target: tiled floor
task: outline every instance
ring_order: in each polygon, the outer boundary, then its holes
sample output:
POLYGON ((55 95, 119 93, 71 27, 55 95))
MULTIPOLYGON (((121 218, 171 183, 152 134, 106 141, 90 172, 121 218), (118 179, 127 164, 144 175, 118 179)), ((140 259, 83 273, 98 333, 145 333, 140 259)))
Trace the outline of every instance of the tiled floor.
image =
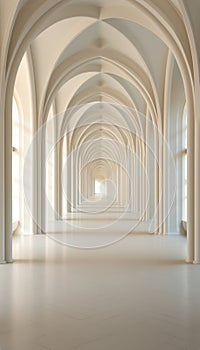
POLYGON ((177 236, 158 237, 147 235, 135 235, 131 234, 116 244, 101 249, 83 250, 72 248, 59 244, 45 236, 23 236, 14 238, 14 253, 15 263, 8 265, 0 265, 0 350, 127 350, 200 350, 200 265, 189 265, 184 263, 185 251, 185 238, 177 236))

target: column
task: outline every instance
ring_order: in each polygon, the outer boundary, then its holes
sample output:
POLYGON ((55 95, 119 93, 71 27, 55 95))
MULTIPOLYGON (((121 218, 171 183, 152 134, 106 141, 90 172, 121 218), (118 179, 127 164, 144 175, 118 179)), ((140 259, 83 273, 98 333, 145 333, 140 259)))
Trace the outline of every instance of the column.
MULTIPOLYGON (((187 156, 188 154, 187 161, 187 216, 187 254, 186 261, 190 263, 194 262, 194 228, 195 230, 194 223, 194 168, 194 121, 193 119, 194 115, 194 111, 189 98, 187 98, 187 119, 188 117, 187 126, 187 156)), ((199 154, 199 149, 196 149, 199 154)), ((192 95, 191 100, 192 102, 192 95)), ((198 215, 199 217, 199 212, 198 215)))
POLYGON ((200 120, 196 117, 195 124, 195 220, 194 249, 194 262, 195 264, 200 263, 200 120))
MULTIPOLYGON (((8 263, 12 262, 12 110, 11 103, 7 106, 5 116, 5 136, 4 140, 5 140, 4 144, 5 150, 5 259, 8 263)), ((12 99, 11 98, 6 101, 12 101, 12 99)))
MULTIPOLYGON (((4 206, 5 204, 5 195, 4 188, 5 190, 5 185, 4 180, 5 182, 4 173, 4 167, 3 165, 5 160, 4 155, 5 148, 4 139, 4 119, 2 116, 0 119, 0 165, 1 163, 0 172, 0 210, 1 214, 0 219, 0 264, 5 263, 5 228, 4 224, 5 210, 4 206)), ((2 114, 3 116, 3 111, 2 114)))

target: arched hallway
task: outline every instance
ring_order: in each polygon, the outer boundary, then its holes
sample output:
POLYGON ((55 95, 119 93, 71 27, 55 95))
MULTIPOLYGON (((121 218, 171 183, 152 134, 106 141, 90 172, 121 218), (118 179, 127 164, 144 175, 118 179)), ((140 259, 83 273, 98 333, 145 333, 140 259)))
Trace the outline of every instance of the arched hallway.
POLYGON ((66 318, 66 326, 71 318, 80 337, 70 332, 69 349, 100 348, 121 349, 123 338, 127 349, 133 348, 133 338, 137 337, 138 349, 154 348, 199 350, 199 337, 195 327, 198 322, 199 300, 198 296, 199 284, 198 273, 200 258, 200 139, 199 106, 200 97, 199 70, 200 54, 199 41, 200 35, 199 26, 200 2, 196 0, 13 0, 0 0, 0 7, 0 194, 0 275, 4 286, 1 304, 6 322, 2 350, 25 348, 36 350, 44 348, 60 350, 66 346, 67 340, 63 327, 60 331, 61 319, 66 318), (18 311, 22 310, 23 300, 29 304, 34 291, 36 298, 23 314, 19 328, 16 324, 18 311), (142 329, 149 324, 148 311, 154 320, 145 339, 141 339, 142 329), (43 301, 44 309, 41 319, 41 330, 50 316, 43 334, 36 322, 43 301), (92 328, 92 321, 102 324, 108 321, 109 327, 92 328), (22 328, 27 321, 27 339, 23 340, 22 328), (30 331, 33 324, 34 337, 40 337, 38 342, 32 341, 30 331), (122 322, 136 325, 132 334, 131 327, 123 328, 122 322), (141 305, 132 303, 131 294, 135 301, 141 296, 141 305), (161 317, 160 337, 149 339, 158 332, 161 317), (148 297, 156 309, 148 309, 148 297), (58 289, 54 306, 51 299, 58 289), (66 303, 61 317, 61 303, 65 303, 66 296, 66 303), (30 295, 24 292, 27 282, 30 295), (51 314, 58 308, 54 321, 51 314), (142 304, 141 319, 138 314, 142 304), (113 331, 119 335, 114 340, 113 331), (18 294, 12 294, 16 287, 18 294), (73 288, 78 291, 71 295, 73 288), (108 320, 115 322, 112 327, 108 320))
MULTIPOLYGON (((7 47, 2 46, 2 78, 5 77, 6 84, 2 84, 2 114, 5 119, 2 125, 5 142, 2 146, 4 166, 2 176, 2 208, 6 214, 2 216, 1 251, 1 261, 12 261, 11 144, 11 120, 11 110, 13 90, 19 111, 22 142, 19 149, 20 159, 20 214, 19 223, 23 233, 43 233, 51 231, 52 226, 57 230, 58 221, 62 221, 65 230, 65 219, 73 220, 74 216, 102 212, 128 213, 131 219, 146 223, 147 231, 159 234, 179 232, 183 221, 187 221, 187 262, 198 262, 200 253, 199 237, 198 194, 198 162, 198 135, 194 137, 194 130, 198 134, 198 119, 196 115, 199 90, 197 52, 195 45, 196 27, 192 30, 194 12, 196 4, 190 7, 183 1, 166 3, 156 7, 154 3, 120 1, 112 7, 112 2, 96 1, 92 2, 82 1, 82 7, 78 7, 78 2, 54 1, 49 5, 42 0, 37 5, 30 1, 18 2, 13 7, 13 21, 7 41, 7 47), (104 178, 104 196, 95 196, 95 176, 104 178), (187 121, 187 146, 184 125, 184 117, 187 121), (25 24, 34 13, 29 30, 25 24), (19 22, 23 16, 25 23, 19 22), (52 51, 51 41, 55 44, 52 51), (172 14, 174 19, 169 21, 172 14), (42 20, 44 14, 46 22, 42 20)), ((2 13, 12 10, 1 3, 2 13)))

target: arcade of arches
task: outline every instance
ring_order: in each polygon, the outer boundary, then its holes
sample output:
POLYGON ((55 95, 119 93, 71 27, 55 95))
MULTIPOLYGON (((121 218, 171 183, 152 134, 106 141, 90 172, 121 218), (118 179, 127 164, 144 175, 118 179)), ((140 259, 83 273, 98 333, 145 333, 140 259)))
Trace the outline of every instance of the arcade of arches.
MULTIPOLYGON (((157 235, 180 233, 183 229, 187 234, 187 245, 186 262, 200 263, 200 151, 200 135, 199 104, 200 96, 199 73, 200 48, 199 43, 199 24, 200 2, 196 0, 114 0, 36 0, 0 0, 0 31, 1 58, 0 75, 0 108, 1 112, 0 131, 0 159, 2 165, 0 171, 0 206, 2 214, 0 218, 0 259, 2 263, 12 261, 12 232, 30 234, 67 232, 82 220, 88 223, 105 219, 115 223, 122 219, 127 232, 143 231, 157 235)), ((111 236, 96 243, 108 243, 114 239, 113 232, 111 236)), ((70 244, 78 244, 77 240, 70 238, 70 244)))

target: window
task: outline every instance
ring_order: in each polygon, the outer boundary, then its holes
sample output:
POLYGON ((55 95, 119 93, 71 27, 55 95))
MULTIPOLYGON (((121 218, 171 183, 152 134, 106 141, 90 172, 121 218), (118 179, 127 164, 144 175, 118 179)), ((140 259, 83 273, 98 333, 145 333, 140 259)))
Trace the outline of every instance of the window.
POLYGON ((102 177, 97 177, 99 178, 95 178, 95 196, 106 196, 106 192, 107 192, 105 184, 105 179, 102 177))
POLYGON ((15 98, 13 98, 12 113, 12 222, 15 223, 19 222, 20 218, 20 165, 20 152, 19 150, 20 132, 19 111, 16 102, 15 98))
POLYGON ((28 108, 28 100, 27 103, 26 116, 24 119, 24 112, 22 102, 19 94, 16 88, 15 90, 12 102, 12 213, 13 231, 17 228, 18 233, 23 231, 23 234, 30 234, 33 230, 33 221, 28 209, 27 208, 32 208, 33 202, 33 191, 32 187, 33 183, 33 151, 29 152, 29 147, 32 141, 32 112, 31 108, 28 108), (26 158, 26 165, 29 173, 24 177, 24 161, 26 158), (24 199, 24 195, 26 196, 28 207, 26 205, 24 199))
POLYGON ((101 195, 102 193, 101 185, 101 181, 97 180, 95 180, 95 195, 101 195))

